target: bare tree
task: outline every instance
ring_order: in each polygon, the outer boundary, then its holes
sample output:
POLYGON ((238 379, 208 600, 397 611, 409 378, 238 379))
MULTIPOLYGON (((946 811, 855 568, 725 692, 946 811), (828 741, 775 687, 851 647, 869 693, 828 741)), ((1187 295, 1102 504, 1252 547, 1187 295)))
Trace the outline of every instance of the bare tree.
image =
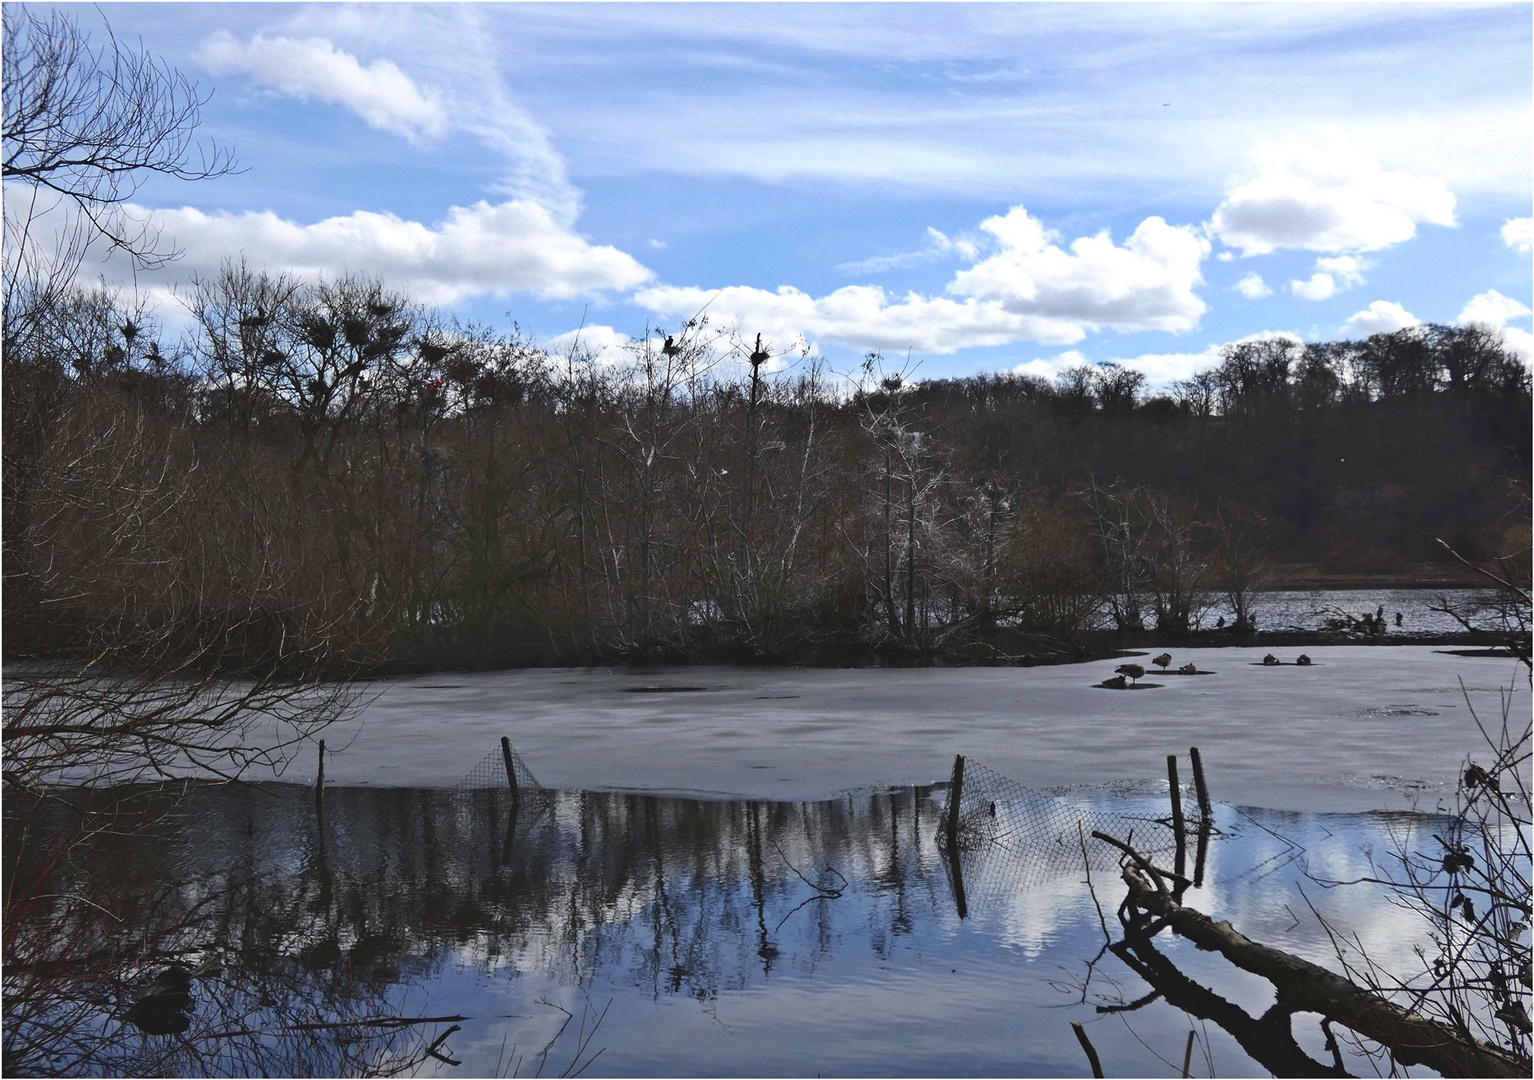
POLYGON ((1215 587, 1234 612, 1234 629, 1239 633, 1252 628, 1253 603, 1267 582, 1267 570, 1262 556, 1267 522, 1253 511, 1233 503, 1224 503, 1219 507, 1213 524, 1214 540, 1212 567, 1215 587))
POLYGON ((3 170, 6 184, 4 280, 7 339, 18 340, 70 289, 89 248, 101 243, 123 252, 139 267, 157 266, 178 254, 149 219, 132 214, 130 200, 150 177, 158 175, 183 180, 207 179, 233 171, 234 159, 228 150, 195 135, 207 97, 184 75, 149 53, 121 42, 106 28, 106 44, 97 48, 75 19, 57 10, 44 17, 21 5, 7 5, 3 15, 3 170))

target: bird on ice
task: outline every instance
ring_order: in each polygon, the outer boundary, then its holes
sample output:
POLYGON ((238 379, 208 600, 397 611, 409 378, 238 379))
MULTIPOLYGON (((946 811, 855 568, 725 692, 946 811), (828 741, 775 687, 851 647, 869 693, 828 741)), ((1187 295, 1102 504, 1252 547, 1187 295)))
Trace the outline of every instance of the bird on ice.
POLYGON ((1135 682, 1141 677, 1145 676, 1145 669, 1142 665, 1133 663, 1127 663, 1116 667, 1115 672, 1128 677, 1135 682))
POLYGON ((1280 662, 1277 657, 1270 653, 1270 654, 1265 655, 1262 661, 1263 666, 1276 666, 1280 664, 1280 662))
POLYGON ((1153 658, 1152 662, 1164 671, 1170 665, 1172 658, 1170 653, 1165 652, 1153 658))
POLYGON ((1194 675, 1199 673, 1195 663, 1191 662, 1179 668, 1178 673, 1184 675, 1194 675))

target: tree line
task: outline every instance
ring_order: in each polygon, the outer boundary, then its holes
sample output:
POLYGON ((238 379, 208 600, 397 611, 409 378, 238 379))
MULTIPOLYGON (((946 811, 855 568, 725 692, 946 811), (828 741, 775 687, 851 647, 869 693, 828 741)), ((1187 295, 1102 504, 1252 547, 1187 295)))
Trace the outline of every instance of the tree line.
POLYGON ((1068 368, 1052 381, 1016 373, 922 381, 872 355, 850 375, 699 319, 637 339, 623 363, 602 362, 577 347, 553 356, 522 333, 463 324, 367 277, 309 282, 232 262, 184 296, 192 329, 172 338, 126 298, 103 288, 74 289, 6 332, 4 367, 5 631, 9 652, 133 653, 132 641, 220 642, 220 654, 485 663, 628 656, 767 658, 845 646, 913 653, 972 650, 1002 630, 1067 642, 1096 625, 1186 631, 1213 594, 1244 619, 1265 558, 1377 573, 1434 557, 1437 535, 1469 555, 1506 549, 1530 466, 1530 372, 1486 329, 1430 326, 1348 342, 1250 341, 1227 346, 1217 367, 1151 395, 1139 373, 1109 364, 1068 368))

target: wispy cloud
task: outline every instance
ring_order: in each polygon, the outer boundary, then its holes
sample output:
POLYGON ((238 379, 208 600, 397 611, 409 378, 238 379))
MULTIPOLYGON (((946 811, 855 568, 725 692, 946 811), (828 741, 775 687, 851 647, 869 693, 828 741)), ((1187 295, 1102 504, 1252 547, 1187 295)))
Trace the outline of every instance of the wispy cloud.
POLYGON ((440 106, 446 130, 466 133, 503 162, 500 176, 487 186, 490 193, 514 200, 533 200, 548 209, 561 224, 572 227, 582 211, 582 192, 570 181, 567 162, 543 124, 537 122, 512 91, 503 72, 502 40, 493 17, 474 5, 307 5, 296 10, 288 25, 291 32, 356 50, 390 55, 389 65, 406 64, 413 83, 431 88, 421 92, 440 106))
POLYGON ((966 237, 951 238, 935 228, 927 227, 928 244, 925 248, 915 251, 883 256, 876 256, 861 260, 842 263, 835 268, 846 275, 877 274, 931 263, 950 256, 954 256, 971 262, 978 256, 978 246, 974 239, 966 237))
POLYGON ((371 126, 412 138, 441 136, 447 129, 447 116, 439 94, 419 86, 392 62, 383 58, 364 65, 355 55, 337 48, 325 38, 268 37, 258 34, 243 44, 223 30, 204 41, 196 56, 203 67, 213 74, 247 74, 258 84, 295 97, 317 100, 349 108, 371 126))

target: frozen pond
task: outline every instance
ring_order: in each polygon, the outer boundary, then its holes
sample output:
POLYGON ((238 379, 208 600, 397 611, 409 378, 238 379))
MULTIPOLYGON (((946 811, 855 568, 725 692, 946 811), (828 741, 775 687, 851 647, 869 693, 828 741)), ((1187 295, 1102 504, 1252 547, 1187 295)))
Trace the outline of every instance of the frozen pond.
MULTIPOLYGON (((1122 890, 1110 850, 1059 844, 1046 835, 1002 865, 970 852, 961 858, 970 901, 964 918, 936 839, 945 792, 921 788, 867 790, 820 802, 725 802, 572 791, 531 793, 509 831, 506 792, 336 788, 319 814, 308 791, 286 784, 199 789, 131 846, 103 835, 54 873, 33 916, 50 941, 72 933, 88 955, 120 958, 121 967, 76 968, 46 988, 37 1023, 67 1016, 69 1036, 53 1067, 68 1075, 335 1075, 407 1062, 428 1076, 558 1075, 582 1063, 589 1076, 790 1075, 1060 1076, 1088 1074, 1068 1022, 1084 1021, 1110 1075, 1177 1076, 1189 1026, 1198 1031, 1194 1075, 1259 1075, 1264 1071, 1222 1030, 1160 1000, 1128 1014, 1096 1011, 1141 997, 1148 988, 1110 953, 1088 972, 1105 939, 1088 886, 1088 866, 1110 925, 1122 890), (173 1033, 146 1031, 128 1010, 152 974, 174 958, 199 971, 173 1033), (118 896, 112 920, 69 902, 89 880, 118 896), (406 1029, 365 1026, 366 1019, 402 1015, 446 1018, 406 1029), (441 1059, 423 1053, 442 1034, 441 1059)), ((1375 961, 1406 971, 1424 928, 1367 885, 1326 890, 1310 878, 1357 878, 1397 844, 1412 845, 1442 823, 1409 815, 1306 815, 1220 806, 1203 880, 1187 901, 1261 940, 1325 963, 1332 948, 1306 903, 1358 934, 1375 961)), ((1271 1004, 1271 992, 1184 941, 1164 937, 1159 947, 1184 972, 1255 1015, 1271 1004)), ((1056 800, 1067 811, 1109 816, 1147 842, 1167 801, 1096 796, 1056 800)), ((1294 1032, 1307 1053, 1324 1060, 1320 1028, 1300 1018, 1294 1032)), ((37 1032, 8 1014, 14 1039, 37 1032)))
MULTIPOLYGON (((540 780, 550 787, 807 801, 877 782, 922 784, 946 778, 956 752, 1036 789, 1151 793, 1164 773, 1165 754, 1201 748, 1214 796, 1277 809, 1339 810, 1433 808, 1481 740, 1460 684, 1483 722, 1499 724, 1504 695, 1516 715, 1529 710, 1528 681, 1511 659, 1453 656, 1429 646, 1310 648, 1313 667, 1292 666, 1299 649, 1278 649, 1285 666, 1262 667, 1265 648, 1175 649, 1173 668, 1192 661, 1208 675, 1149 674, 1138 692, 1097 689, 1118 661, 1036 668, 784 669, 705 667, 656 669, 540 669, 388 679, 371 684, 373 699, 357 718, 328 732, 327 780, 346 785, 453 787, 506 735, 540 780)), ((292 761, 283 778, 301 783, 313 778, 314 760, 292 761)))

